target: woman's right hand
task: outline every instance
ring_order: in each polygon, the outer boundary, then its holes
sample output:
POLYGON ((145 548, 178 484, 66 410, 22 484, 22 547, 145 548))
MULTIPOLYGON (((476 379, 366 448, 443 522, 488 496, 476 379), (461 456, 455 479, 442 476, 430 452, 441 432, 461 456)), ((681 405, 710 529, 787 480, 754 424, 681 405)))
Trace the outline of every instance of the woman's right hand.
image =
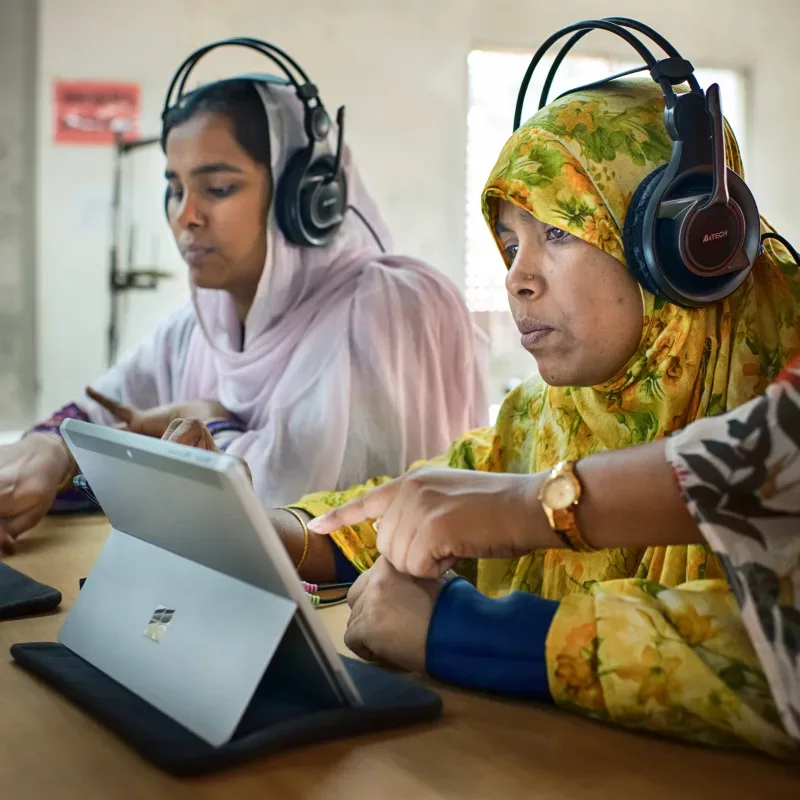
POLYGON ((0 447, 0 550, 6 553, 14 552, 16 538, 36 525, 44 516, 53 504, 59 487, 67 478, 73 467, 73 462, 65 443, 58 437, 50 434, 32 433, 20 441, 11 445, 0 447))
MULTIPOLYGON (((493 473, 466 470, 424 468, 380 486, 310 522, 308 528, 318 534, 330 534, 343 527, 376 519, 377 549, 397 571, 419 578, 437 578, 462 559, 520 557, 534 550, 564 547, 564 542, 555 533, 538 498, 539 488, 551 473, 546 471, 533 474, 493 473)), ((671 466, 666 457, 666 440, 662 439, 643 445, 594 454, 580 461, 579 476, 583 494, 576 514, 579 530, 586 533, 589 543, 597 549, 703 544, 703 537, 683 500, 671 466)))
POLYGON ((466 470, 422 468, 381 486, 309 523, 309 529, 318 534, 329 534, 345 526, 376 520, 377 549, 397 571, 419 578, 438 578, 454 566, 457 561, 468 558, 511 558, 521 556, 536 548, 558 547, 561 541, 555 537, 537 498, 538 486, 544 475, 486 473, 466 470))

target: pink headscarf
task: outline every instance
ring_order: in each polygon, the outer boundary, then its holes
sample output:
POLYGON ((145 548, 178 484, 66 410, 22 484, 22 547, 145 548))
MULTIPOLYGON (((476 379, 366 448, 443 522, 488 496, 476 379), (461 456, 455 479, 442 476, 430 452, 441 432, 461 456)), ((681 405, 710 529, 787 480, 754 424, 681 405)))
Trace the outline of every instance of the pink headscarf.
MULTIPOLYGON (((473 326, 459 291, 438 271, 417 259, 382 254, 363 222, 350 211, 333 242, 322 248, 297 247, 286 241, 278 226, 273 203, 269 209, 266 264, 244 327, 244 343, 232 300, 227 292, 193 289, 193 300, 199 325, 192 332, 182 381, 172 402, 213 397, 245 423, 248 430, 227 448, 249 462, 257 491, 267 504, 286 503, 309 491, 346 487, 376 474, 400 474, 415 460, 439 455, 457 435, 486 421, 485 339, 473 326)), ((302 105, 290 88, 257 85, 269 118, 273 182, 276 186, 290 157, 305 143, 302 105)), ((391 250, 390 232, 363 184, 346 147, 343 158, 349 202, 369 220, 387 250, 391 250)))

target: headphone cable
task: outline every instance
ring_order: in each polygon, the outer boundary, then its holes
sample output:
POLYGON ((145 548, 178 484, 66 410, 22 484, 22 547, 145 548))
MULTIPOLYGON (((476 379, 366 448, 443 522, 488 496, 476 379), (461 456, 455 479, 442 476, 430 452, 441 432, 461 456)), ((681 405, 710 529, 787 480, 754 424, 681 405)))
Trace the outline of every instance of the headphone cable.
POLYGON ((775 232, 767 232, 761 235, 761 240, 762 248, 765 241, 771 239, 778 241, 790 254, 797 265, 800 266, 800 256, 793 246, 786 238, 775 232))
POLYGON ((353 212, 361 221, 373 237, 382 254, 386 254, 386 249, 376 231, 359 209, 352 205, 348 205, 347 210, 353 212))

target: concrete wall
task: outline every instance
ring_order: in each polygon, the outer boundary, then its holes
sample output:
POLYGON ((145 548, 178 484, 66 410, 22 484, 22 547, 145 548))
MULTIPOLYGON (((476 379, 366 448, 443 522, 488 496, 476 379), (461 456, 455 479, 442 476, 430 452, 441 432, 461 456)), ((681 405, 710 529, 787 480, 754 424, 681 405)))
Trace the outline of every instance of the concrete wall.
POLYGON ((35 324, 34 279, 35 272, 34 133, 36 46, 36 0, 0 0, 0 430, 20 428, 32 413, 35 393, 35 367, 34 336, 35 324))
MULTIPOLYGON (((108 78, 141 82, 143 94, 143 134, 157 133, 164 90, 175 67, 192 48, 217 38, 241 33, 271 39, 296 56, 320 85, 329 108, 348 103, 348 136, 360 166, 394 230, 396 242, 406 251, 426 258, 463 285, 465 227, 464 210, 467 97, 467 55, 475 46, 532 50, 555 28, 578 19, 612 14, 638 16, 668 35, 697 64, 743 68, 749 77, 749 178, 765 214, 786 234, 800 241, 800 219, 796 214, 796 132, 800 127, 795 74, 800 73, 800 4, 795 0, 685 0, 643 5, 640 0, 574 0, 556 5, 524 0, 230 0, 140 0, 135 4, 106 0, 41 0, 38 101, 41 122, 38 133, 38 329, 42 411, 74 397, 104 366, 108 226, 104 211, 111 187, 111 157, 108 148, 55 146, 52 142, 50 113, 52 82, 57 78, 108 78), (66 324, 63 308, 80 309, 66 324)), ((163 314, 186 297, 184 273, 161 215, 162 164, 156 151, 142 156, 130 182, 137 199, 137 262, 156 260, 176 270, 179 276, 154 294, 129 299, 122 345, 130 345, 163 314)), ((216 56, 199 76, 209 78, 264 66, 249 56, 216 56)), ((629 55, 622 42, 594 33, 583 52, 629 55)))

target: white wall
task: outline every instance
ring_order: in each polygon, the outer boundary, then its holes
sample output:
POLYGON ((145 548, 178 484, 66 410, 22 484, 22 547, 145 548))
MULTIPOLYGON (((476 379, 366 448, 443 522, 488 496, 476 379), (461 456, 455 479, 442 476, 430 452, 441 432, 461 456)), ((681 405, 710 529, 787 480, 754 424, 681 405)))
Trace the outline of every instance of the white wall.
POLYGON ((36 56, 36 6, 23 0, 0 0, 0 430, 20 426, 29 412, 35 396, 34 323, 31 313, 33 307, 35 258, 34 194, 32 176, 34 153, 30 133, 34 125, 34 71, 36 56))
MULTIPOLYGON (((39 64, 38 255, 38 333, 42 412, 78 394, 86 382, 103 369, 107 307, 106 283, 108 232, 103 207, 110 193, 111 157, 109 148, 56 146, 51 143, 51 90, 55 78, 102 78, 140 81, 143 92, 143 134, 157 132, 163 93, 174 68, 191 49, 215 38, 239 34, 269 38, 293 54, 319 83, 329 108, 348 103, 348 137, 365 175, 394 230, 396 242, 403 250, 429 259, 460 283, 464 264, 464 205, 468 52, 475 47, 535 48, 554 28, 584 18, 613 14, 637 16, 665 33, 690 58, 701 64, 739 67, 748 71, 751 108, 748 130, 751 158, 747 174, 765 215, 786 234, 800 241, 800 221, 794 211, 797 173, 795 133, 800 127, 795 74, 800 73, 800 4, 795 0, 673 0, 669 3, 644 4, 639 0, 574 0, 550 5, 524 0, 243 0, 140 0, 135 4, 113 0, 41 0, 39 64)), ((151 155, 152 183, 140 189, 150 199, 142 214, 142 261, 150 253, 150 237, 159 231, 161 257, 182 274, 154 298, 135 298, 127 315, 126 345, 186 295, 183 274, 160 216, 158 155, 151 155)), ((261 65, 247 56, 217 57, 201 75, 209 77, 261 65)), ((628 54, 612 37, 593 33, 584 52, 628 54)))

